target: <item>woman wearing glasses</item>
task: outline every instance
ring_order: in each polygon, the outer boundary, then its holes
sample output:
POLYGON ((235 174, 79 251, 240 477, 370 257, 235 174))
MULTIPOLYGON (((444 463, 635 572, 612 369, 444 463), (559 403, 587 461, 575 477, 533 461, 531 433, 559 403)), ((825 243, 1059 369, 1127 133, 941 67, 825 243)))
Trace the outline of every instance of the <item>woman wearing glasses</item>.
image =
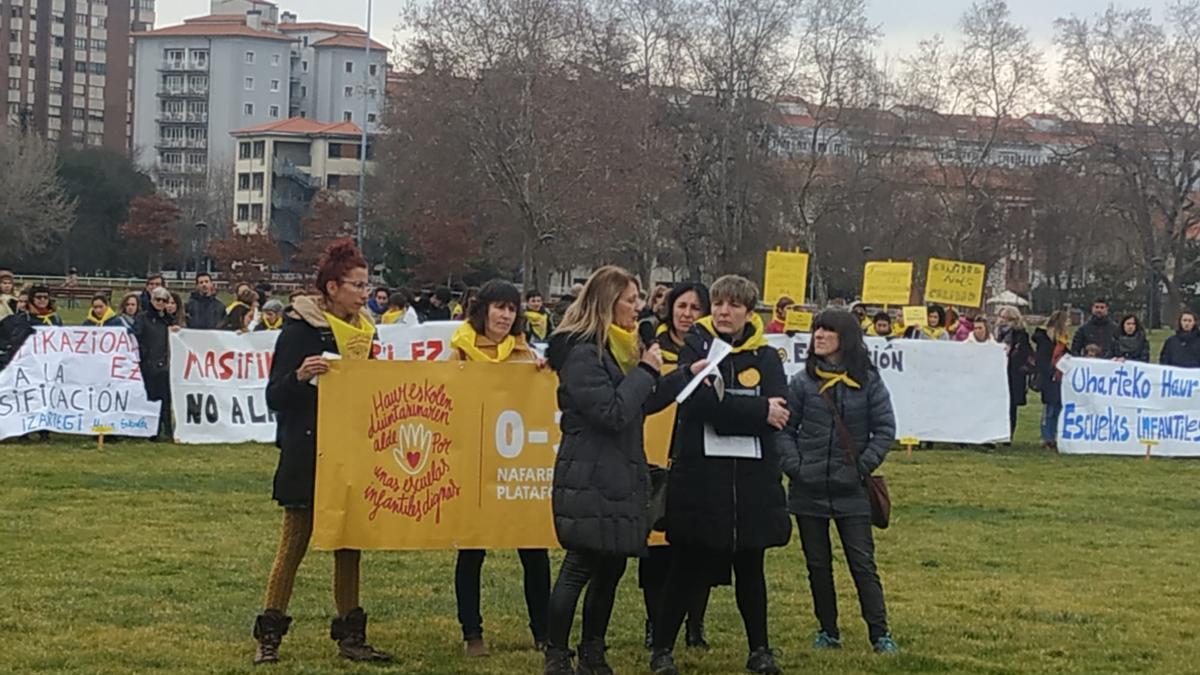
POLYGON ((138 343, 141 361, 141 371, 148 399, 161 402, 160 422, 156 440, 170 438, 172 433, 169 377, 169 346, 168 333, 172 330, 178 330, 166 309, 171 297, 167 288, 157 287, 150 293, 150 307, 137 316, 132 329, 138 343))

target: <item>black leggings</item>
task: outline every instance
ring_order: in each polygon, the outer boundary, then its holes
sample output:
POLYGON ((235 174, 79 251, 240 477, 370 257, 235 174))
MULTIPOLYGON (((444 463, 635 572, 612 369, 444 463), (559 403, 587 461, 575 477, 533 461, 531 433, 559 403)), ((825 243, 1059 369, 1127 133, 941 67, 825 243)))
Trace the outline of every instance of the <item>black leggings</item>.
MULTIPOLYGON (((658 623, 664 601, 667 580, 670 572, 672 550, 670 546, 650 547, 650 555, 639 559, 639 584, 642 588, 647 620, 651 625, 658 623)), ((693 605, 687 609, 686 620, 689 632, 702 630, 710 596, 710 589, 706 588, 704 592, 698 594, 693 605)), ((720 583, 729 583, 726 580, 720 583)))
MULTIPOLYGON (((464 549, 458 551, 455 572, 455 586, 458 618, 462 629, 464 641, 479 638, 483 636, 483 620, 481 614, 481 571, 487 551, 479 549, 464 549)), ((524 573, 524 591, 529 619, 529 626, 536 643, 545 641, 550 589, 550 564, 547 549, 520 549, 518 552, 524 573)))
POLYGON ((573 550, 567 550, 550 598, 549 623, 549 647, 567 649, 576 607, 580 596, 586 587, 583 610, 582 642, 604 641, 612 611, 619 582, 624 573, 627 562, 625 557, 573 550))
MULTIPOLYGON (((875 565, 873 536, 869 517, 838 518, 835 522, 858 595, 862 615, 868 626, 871 643, 889 633, 882 585, 875 565)), ((830 518, 796 516, 807 566, 815 613, 822 630, 834 637, 839 637, 837 600, 832 567, 832 551, 829 533, 830 518)))
POLYGON ((730 555, 707 549, 673 545, 671 569, 666 586, 659 620, 654 624, 654 649, 673 649, 686 612, 695 605, 699 596, 707 593, 721 566, 727 571, 729 564, 733 565, 736 600, 745 628, 750 651, 768 647, 767 590, 764 569, 764 549, 754 549, 739 551, 730 555))

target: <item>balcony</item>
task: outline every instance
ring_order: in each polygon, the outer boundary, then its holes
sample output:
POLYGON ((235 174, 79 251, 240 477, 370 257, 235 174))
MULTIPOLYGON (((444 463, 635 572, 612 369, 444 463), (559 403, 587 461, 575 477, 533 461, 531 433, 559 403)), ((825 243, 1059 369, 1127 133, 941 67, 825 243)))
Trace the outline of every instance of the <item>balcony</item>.
POLYGON ((158 173, 162 174, 185 175, 201 175, 207 173, 207 165, 200 164, 171 163, 173 164, 158 164, 158 173))
POLYGON ((303 187, 314 190, 319 190, 322 186, 322 179, 313 176, 302 168, 287 160, 275 158, 273 162, 272 169, 274 175, 290 179, 301 185, 303 187))
POLYGON ((208 113, 192 111, 187 112, 181 111, 160 111, 157 118, 160 123, 189 123, 206 124, 208 121, 208 113))
POLYGON ((169 138, 159 138, 156 142, 156 147, 162 148, 207 149, 207 138, 179 138, 171 137, 169 138))
POLYGON ((204 85, 192 84, 190 85, 163 85, 156 94, 160 97, 167 98, 207 98, 209 89, 207 84, 204 85))
POLYGON ((161 62, 159 68, 159 72, 208 72, 209 66, 208 61, 200 62, 192 61, 184 59, 168 59, 161 62))

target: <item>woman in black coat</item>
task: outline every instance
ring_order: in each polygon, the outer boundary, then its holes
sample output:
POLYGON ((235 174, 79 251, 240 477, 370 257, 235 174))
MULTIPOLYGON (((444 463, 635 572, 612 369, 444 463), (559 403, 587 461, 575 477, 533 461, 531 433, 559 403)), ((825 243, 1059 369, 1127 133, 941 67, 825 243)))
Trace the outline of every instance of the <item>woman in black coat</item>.
POLYGON ((1027 389, 1033 353, 1029 335, 1020 312, 1015 307, 1007 306, 1000 310, 998 317, 999 328, 997 338, 1005 347, 1007 355, 1007 374, 1010 404, 1010 432, 1014 435, 1017 424, 1017 416, 1019 408, 1027 405, 1027 389))
POLYGON ((733 351, 718 366, 718 377, 699 387, 680 405, 672 447, 672 462, 667 493, 666 534, 672 549, 672 562, 659 623, 654 628, 654 646, 650 667, 656 674, 678 674, 672 652, 684 615, 697 596, 706 592, 713 580, 734 571, 736 593, 751 652, 745 668, 754 673, 780 673, 769 645, 767 626, 767 590, 763 566, 765 549, 787 545, 791 532, 776 446, 776 434, 788 420, 786 379, 778 352, 766 342, 762 320, 752 312, 758 301, 758 288, 746 278, 730 275, 717 280, 711 288, 712 316, 699 321, 688 334, 680 354, 680 368, 687 368, 705 356, 716 339, 730 344, 733 351))
POLYGON ((1121 360, 1150 363, 1150 345, 1144 329, 1136 315, 1130 314, 1123 318, 1118 327, 1119 331, 1114 346, 1113 358, 1121 360))
POLYGON ((140 359, 140 367, 148 400, 161 402, 160 419, 156 439, 170 439, 172 434, 169 359, 169 331, 178 330, 172 318, 165 310, 170 297, 170 292, 159 286, 150 295, 150 307, 136 316, 132 330, 138 342, 140 359))
MULTIPOLYGON (((321 296, 298 296, 286 313, 285 324, 277 340, 266 393, 267 405, 276 415, 279 462, 274 479, 273 497, 284 510, 282 535, 268 581, 264 611, 256 617, 253 634, 258 643, 254 664, 278 662, 278 648, 292 620, 286 614, 298 568, 307 550, 312 531, 316 456, 318 389, 313 379, 329 371, 329 363, 322 355, 327 352, 338 354, 344 359, 365 359, 371 356, 375 334, 373 320, 364 307, 368 296, 367 264, 354 244, 347 239, 332 243, 320 258, 316 284, 321 296)), ((333 619, 329 636, 338 643, 340 656, 355 661, 388 661, 392 657, 366 643, 367 616, 359 605, 360 550, 343 549, 335 551, 334 592, 338 615, 333 619)))
POLYGON ((841 646, 829 531, 830 520, 836 524, 875 652, 893 653, 899 650, 890 635, 882 586, 876 567, 870 505, 864 482, 883 462, 895 439, 896 423, 888 391, 878 371, 872 366, 856 318, 841 310, 826 310, 814 319, 813 336, 804 371, 793 375, 789 387, 791 414, 787 428, 778 436, 782 467, 789 478, 789 508, 797 520, 816 616, 821 627, 813 643, 815 648, 837 648, 841 646), (854 465, 840 435, 836 416, 841 417, 859 459, 854 465))
POLYGON ((1181 313, 1178 320, 1176 334, 1167 339, 1160 354, 1160 364, 1168 366, 1187 368, 1200 368, 1200 328, 1197 324, 1197 314, 1189 310, 1181 313))
POLYGON ((1063 356, 1069 353, 1070 339, 1068 332, 1068 317, 1065 311, 1060 310, 1052 313, 1043 326, 1036 329, 1032 339, 1035 355, 1035 373, 1043 405, 1043 412, 1041 422, 1041 436, 1044 449, 1056 450, 1058 418, 1062 409, 1061 386, 1061 375, 1056 366, 1063 356))
POLYGON ((612 673, 605 659, 605 639, 618 584, 630 556, 644 555, 650 527, 647 515, 650 482, 643 441, 644 416, 666 407, 684 384, 682 370, 660 381, 661 349, 655 344, 642 351, 637 336, 637 279, 621 268, 606 266, 595 271, 551 338, 548 362, 559 378, 558 401, 562 439, 554 468, 552 506, 556 535, 566 553, 551 595, 548 643, 544 668, 545 675, 612 673), (586 586, 578 672, 573 666, 571 652, 567 649, 577 601, 586 586))

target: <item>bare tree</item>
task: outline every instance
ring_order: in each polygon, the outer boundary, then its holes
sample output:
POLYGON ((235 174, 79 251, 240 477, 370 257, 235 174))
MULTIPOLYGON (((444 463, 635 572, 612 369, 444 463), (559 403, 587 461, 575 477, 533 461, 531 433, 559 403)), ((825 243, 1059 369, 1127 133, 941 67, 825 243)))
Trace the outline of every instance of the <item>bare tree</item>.
POLYGON ((67 197, 57 172, 58 156, 55 146, 31 133, 23 133, 13 130, 0 145, 0 234, 5 256, 14 259, 46 250, 69 231, 75 219, 75 202, 67 197))

